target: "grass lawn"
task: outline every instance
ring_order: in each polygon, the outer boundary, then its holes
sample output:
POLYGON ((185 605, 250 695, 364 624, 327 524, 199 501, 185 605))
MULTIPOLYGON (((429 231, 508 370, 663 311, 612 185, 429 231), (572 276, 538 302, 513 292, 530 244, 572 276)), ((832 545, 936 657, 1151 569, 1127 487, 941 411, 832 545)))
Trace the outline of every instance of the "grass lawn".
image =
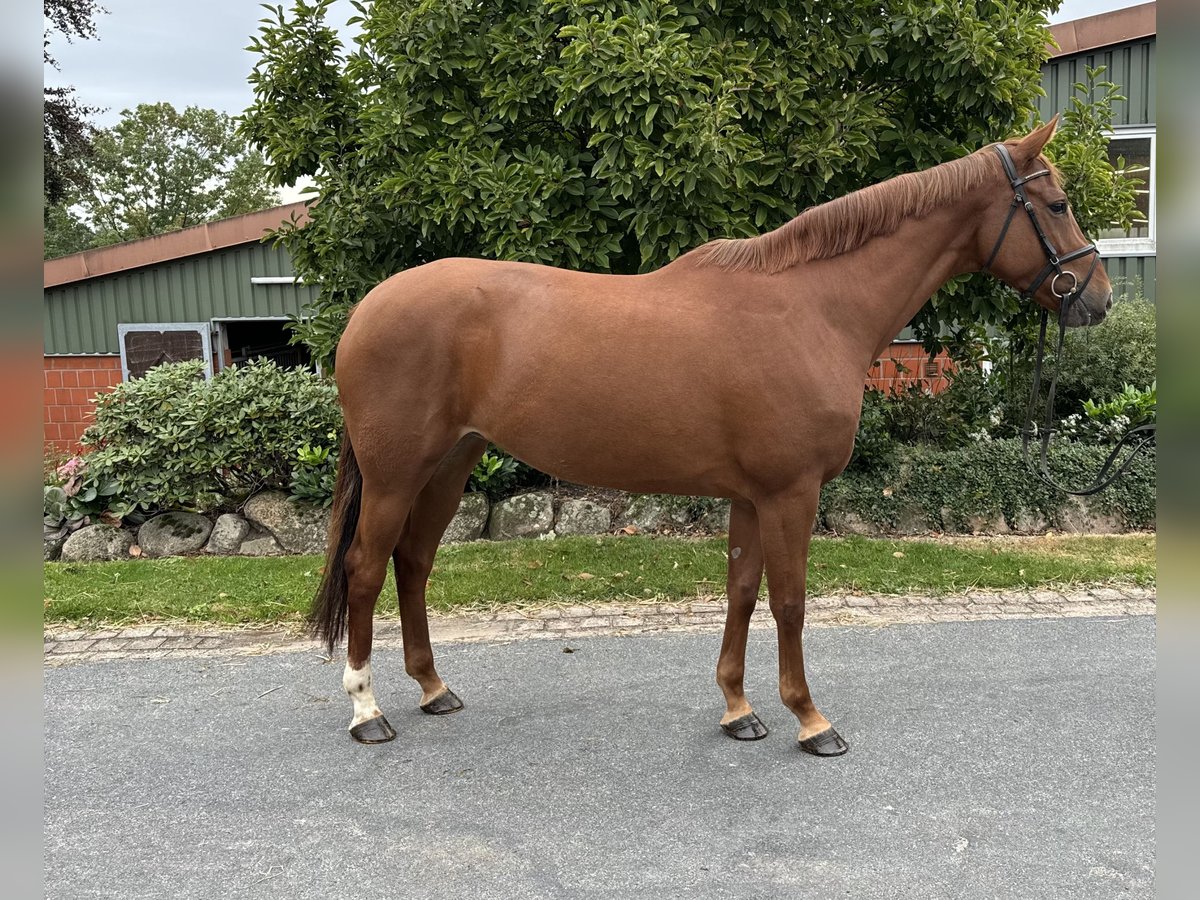
MULTIPOLYGON (((726 544, 721 538, 692 539, 637 536, 609 536, 462 544, 441 548, 428 586, 429 607, 440 610, 503 604, 517 607, 557 602, 684 600, 724 594, 726 544)), ((954 593, 973 588, 1004 589, 1103 583, 1154 584, 1156 568, 1156 535, 1137 535, 983 539, 887 540, 856 537, 813 539, 809 568, 809 593, 954 593)), ((44 574, 44 618, 47 623, 111 624, 160 619, 226 623, 298 621, 302 619, 319 582, 323 558, 314 556, 270 558, 200 557, 84 564, 46 563, 44 574)), ((378 612, 394 612, 394 584, 390 574, 378 612)))

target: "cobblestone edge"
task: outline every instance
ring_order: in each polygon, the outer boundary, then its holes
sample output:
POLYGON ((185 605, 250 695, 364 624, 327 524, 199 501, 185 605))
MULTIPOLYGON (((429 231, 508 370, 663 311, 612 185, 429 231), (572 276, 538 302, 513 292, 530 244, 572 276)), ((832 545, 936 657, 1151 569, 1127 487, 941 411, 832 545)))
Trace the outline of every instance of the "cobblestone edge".
MULTIPOLYGON (((841 595, 809 598, 805 622, 812 627, 851 626, 882 626, 988 620, 1155 615, 1156 588, 1104 586, 1079 589, 994 592, 977 591, 945 596, 841 595)), ((681 603, 563 605, 430 615, 430 632, 433 643, 530 639, 559 640, 590 635, 626 635, 670 631, 716 631, 723 628, 726 610, 725 599, 717 598, 681 603)), ((303 651, 323 652, 316 643, 295 628, 273 626, 264 628, 177 624, 151 624, 132 627, 90 630, 51 625, 44 628, 44 663, 50 666, 115 659, 147 659, 262 654, 303 651)), ((379 617, 375 627, 375 646, 399 647, 402 639, 398 617, 379 617)), ((760 604, 751 628, 773 627, 765 602, 760 604)))

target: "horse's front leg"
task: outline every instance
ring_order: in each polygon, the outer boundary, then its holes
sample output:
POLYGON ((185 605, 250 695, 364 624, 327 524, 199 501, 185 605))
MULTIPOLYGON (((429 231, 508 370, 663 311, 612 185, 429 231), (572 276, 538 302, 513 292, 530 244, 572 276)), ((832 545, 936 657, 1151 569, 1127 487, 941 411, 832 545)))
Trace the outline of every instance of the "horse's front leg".
POLYGON ((746 501, 733 500, 728 541, 727 580, 728 611, 717 669, 717 682, 725 697, 727 709, 720 722, 725 733, 738 740, 758 740, 769 734, 766 726, 759 720, 745 696, 743 683, 749 623, 757 602, 763 571, 763 560, 758 521, 753 505, 746 501))
POLYGON ((807 559, 821 486, 817 483, 785 494, 768 498, 757 505, 771 610, 776 621, 778 633, 781 700, 798 718, 800 725, 798 740, 800 748, 817 756, 837 756, 845 753, 849 747, 813 702, 806 677, 803 654, 802 635, 805 612, 807 559))

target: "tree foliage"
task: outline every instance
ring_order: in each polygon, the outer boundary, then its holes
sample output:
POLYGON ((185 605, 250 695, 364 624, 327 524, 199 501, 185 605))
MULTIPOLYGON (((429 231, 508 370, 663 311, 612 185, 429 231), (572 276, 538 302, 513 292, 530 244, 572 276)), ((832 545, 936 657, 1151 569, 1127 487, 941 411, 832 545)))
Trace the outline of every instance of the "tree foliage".
MULTIPOLYGON (((319 199, 308 225, 279 232, 305 280, 322 286, 314 317, 299 332, 319 356, 332 352, 348 306, 390 273, 439 257, 461 255, 523 260, 596 271, 633 272, 653 268, 714 237, 751 235, 778 226, 807 207, 901 172, 925 168, 1013 134, 1030 116, 1046 54, 1046 2, 986 0, 968 4, 928 4, 912 0, 653 2, 649 0, 434 0, 357 3, 355 46, 345 48, 324 18, 330 0, 296 0, 290 12, 273 6, 249 49, 259 56, 250 78, 256 98, 242 120, 242 133, 265 153, 277 184, 312 176, 319 199)), ((971 321, 996 321, 1013 312, 1014 303, 995 288, 957 285, 943 306, 970 309, 971 321)))
POLYGON ((1093 237, 1110 227, 1119 227, 1128 232, 1139 215, 1136 205, 1136 191, 1144 182, 1134 173, 1126 171, 1123 159, 1116 168, 1109 161, 1107 155, 1109 139, 1113 129, 1113 103, 1126 100, 1112 82, 1100 80, 1105 68, 1099 67, 1086 70, 1086 80, 1075 84, 1068 108, 1062 117, 1058 137, 1047 147, 1046 154, 1056 165, 1063 180, 1077 222, 1084 233, 1093 237))
POLYGON ((44 259, 49 259, 59 257, 89 249, 95 241, 95 234, 70 208, 69 202, 43 206, 44 259))
POLYGON ((94 140, 94 154, 88 165, 90 189, 79 198, 79 206, 95 233, 97 246, 150 236, 220 218, 266 208, 278 201, 276 192, 269 183, 264 160, 238 136, 232 118, 209 108, 189 107, 181 112, 168 103, 144 104, 123 112, 118 125, 98 131, 94 140))
MULTIPOLYGON (((91 153, 91 138, 94 130, 87 118, 98 109, 82 104, 75 95, 73 87, 46 85, 44 89, 44 195, 46 204, 61 204, 75 190, 83 188, 87 182, 79 164, 91 153)), ((57 35, 68 41, 94 38, 96 33, 95 16, 106 11, 94 0, 44 0, 44 65, 57 69, 57 62, 50 51, 51 37, 57 35)))

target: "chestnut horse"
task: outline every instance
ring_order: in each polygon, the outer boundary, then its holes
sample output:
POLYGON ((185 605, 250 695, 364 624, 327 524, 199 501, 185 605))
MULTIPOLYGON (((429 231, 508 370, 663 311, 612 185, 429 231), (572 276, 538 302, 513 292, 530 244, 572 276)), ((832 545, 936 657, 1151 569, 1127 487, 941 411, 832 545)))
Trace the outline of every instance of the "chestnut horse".
POLYGON ((358 304, 338 347, 336 372, 345 424, 325 577, 313 607, 312 627, 331 649, 347 634, 348 658, 342 682, 353 703, 352 737, 369 744, 396 736, 375 702, 370 665, 374 612, 390 558, 395 566, 406 672, 421 685, 421 710, 440 715, 463 707, 435 669, 426 616, 425 587, 440 540, 459 503, 466 479, 490 440, 536 468, 563 480, 631 491, 731 498, 728 544, 728 612, 716 677, 728 705, 720 723, 731 737, 751 741, 767 734, 742 690, 747 634, 764 570, 778 635, 780 696, 799 721, 799 746, 821 757, 842 754, 848 747, 812 700, 802 650, 807 558, 821 487, 841 472, 851 457, 868 368, 938 287, 954 276, 986 269, 1047 309, 1059 310, 1063 274, 1079 284, 1064 324, 1099 322, 1111 304, 1111 285, 1087 248, 1057 259, 1053 248, 1086 245, 1055 175, 1040 152, 1055 130, 1054 120, 1030 134, 921 172, 906 174, 810 209, 771 233, 747 239, 712 241, 652 273, 633 276, 591 274, 515 262, 445 259, 404 271, 379 284, 358 304))

